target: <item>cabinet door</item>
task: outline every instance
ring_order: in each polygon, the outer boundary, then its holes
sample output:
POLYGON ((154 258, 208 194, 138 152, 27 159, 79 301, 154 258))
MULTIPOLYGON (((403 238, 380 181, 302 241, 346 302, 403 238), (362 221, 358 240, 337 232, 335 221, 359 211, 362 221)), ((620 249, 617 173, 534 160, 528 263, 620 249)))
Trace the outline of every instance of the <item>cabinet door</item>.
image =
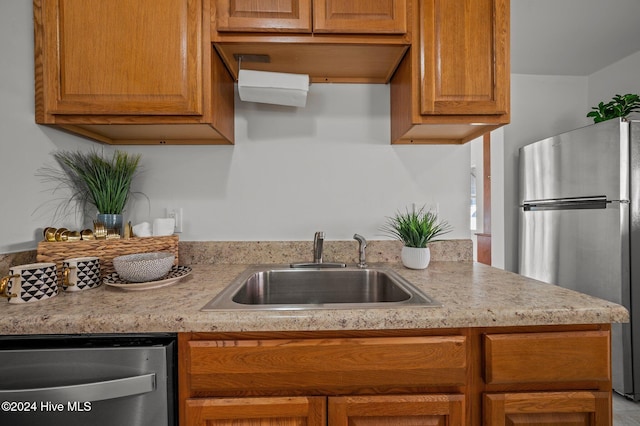
POLYGON ((221 31, 258 32, 298 32, 307 33, 311 32, 311 0, 216 0, 216 30, 221 31))
POLYGON ((202 61, 200 40, 202 31, 202 0, 100 0, 88 2, 84 0, 34 0, 34 11, 42 9, 42 21, 37 23, 36 67, 43 66, 44 81, 35 88, 45 92, 46 104, 44 108, 47 114, 182 115, 202 115, 202 61))
POLYGON ((398 426, 437 425, 466 425, 464 395, 435 394, 433 395, 404 395, 345 397, 339 397, 329 398, 329 425, 334 426, 398 426))
POLYGON ((489 394, 484 396, 484 426, 500 426, 511 425, 515 426, 534 425, 578 426, 576 425, 603 426, 612 425, 611 401, 609 392, 598 392, 577 391, 573 392, 521 393, 489 394))
POLYGON ((352 1, 334 0, 313 0, 313 18, 314 22, 313 31, 317 33, 351 33, 374 34, 401 34, 406 33, 406 0, 356 0, 352 1))
POLYGON ((326 426, 326 397, 275 397, 273 398, 241 398, 219 399, 187 399, 185 410, 185 426, 221 426, 225 425, 242 426, 326 426))
POLYGON ((421 111, 423 115, 441 114, 448 115, 497 115, 506 114, 508 110, 509 78, 509 13, 508 0, 420 0, 420 22, 422 78, 421 111))

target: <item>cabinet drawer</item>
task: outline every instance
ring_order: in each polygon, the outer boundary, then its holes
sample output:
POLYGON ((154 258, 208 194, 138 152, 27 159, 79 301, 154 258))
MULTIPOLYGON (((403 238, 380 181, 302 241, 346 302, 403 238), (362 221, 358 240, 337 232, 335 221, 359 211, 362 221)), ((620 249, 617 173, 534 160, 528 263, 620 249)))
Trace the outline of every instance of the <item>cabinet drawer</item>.
POLYGON ((610 381, 610 336, 608 331, 585 331, 578 332, 527 333, 519 334, 490 334, 484 336, 485 379, 487 384, 498 384, 583 381, 610 381))
POLYGON ((467 371, 467 357, 466 338, 461 335, 440 337, 379 338, 275 340, 216 340, 190 341, 187 346, 186 371, 192 396, 215 395, 233 395, 249 392, 256 394, 264 394, 300 391, 309 392, 314 391, 328 394, 350 390, 375 388, 382 389, 401 387, 417 388, 427 386, 461 386, 465 384, 467 371))

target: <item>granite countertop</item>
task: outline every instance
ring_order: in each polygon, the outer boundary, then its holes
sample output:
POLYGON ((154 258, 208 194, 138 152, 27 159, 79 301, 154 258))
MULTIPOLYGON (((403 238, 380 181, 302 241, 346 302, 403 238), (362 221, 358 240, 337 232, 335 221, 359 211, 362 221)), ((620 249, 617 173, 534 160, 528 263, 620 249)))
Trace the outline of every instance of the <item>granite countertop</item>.
POLYGON ((145 291, 127 291, 103 285, 96 289, 73 293, 62 293, 50 299, 26 304, 12 304, 0 301, 0 335, 34 334, 117 333, 152 332, 203 332, 349 330, 442 328, 578 324, 628 322, 628 311, 619 305, 470 261, 433 261, 426 270, 409 270, 397 263, 386 262, 379 265, 392 268, 430 296, 441 303, 442 307, 406 307, 346 310, 333 310, 201 312, 201 308, 249 265, 245 264, 194 264, 192 273, 174 285, 145 291))

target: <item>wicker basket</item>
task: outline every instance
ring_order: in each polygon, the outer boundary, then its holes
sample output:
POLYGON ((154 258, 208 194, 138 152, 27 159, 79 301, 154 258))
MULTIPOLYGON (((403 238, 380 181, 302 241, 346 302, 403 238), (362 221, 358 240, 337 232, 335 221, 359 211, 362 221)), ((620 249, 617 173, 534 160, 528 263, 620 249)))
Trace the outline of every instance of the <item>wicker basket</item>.
POLYGON ((99 257, 102 277, 115 272, 112 261, 114 257, 130 254, 154 252, 171 252, 175 254, 174 265, 178 265, 178 248, 179 236, 174 234, 170 236, 106 240, 102 240, 54 242, 39 242, 37 249, 37 262, 55 262, 61 274, 63 260, 70 258, 93 256, 99 257))

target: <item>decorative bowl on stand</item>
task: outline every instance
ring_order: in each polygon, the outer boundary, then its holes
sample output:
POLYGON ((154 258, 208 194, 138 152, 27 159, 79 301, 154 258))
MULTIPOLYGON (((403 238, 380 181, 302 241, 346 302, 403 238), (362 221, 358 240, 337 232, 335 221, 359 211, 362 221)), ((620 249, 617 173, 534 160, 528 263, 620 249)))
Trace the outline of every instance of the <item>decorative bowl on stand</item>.
POLYGON ((113 258, 113 265, 120 278, 132 282, 146 282, 156 280, 166 275, 172 268, 175 258, 174 253, 164 252, 154 252, 150 253, 142 253, 120 256, 113 258))

